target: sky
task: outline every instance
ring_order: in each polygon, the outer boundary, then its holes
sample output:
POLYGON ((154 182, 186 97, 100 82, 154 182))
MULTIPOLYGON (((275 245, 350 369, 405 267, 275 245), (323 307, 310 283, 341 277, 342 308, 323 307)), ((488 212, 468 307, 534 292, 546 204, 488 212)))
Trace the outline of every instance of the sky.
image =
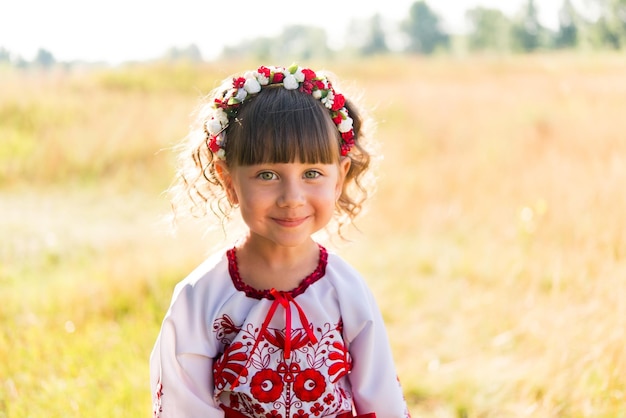
MULTIPOLYGON (((406 20, 410 6, 415 0, 325 0, 278 2, 251 0, 179 0, 173 1, 151 0, 0 0, 0 46, 30 61, 41 47, 52 53, 57 61, 105 61, 113 64, 126 61, 152 59, 162 56, 170 47, 185 47, 191 44, 197 45, 205 59, 216 58, 225 46, 232 46, 259 36, 277 36, 286 25, 302 24, 324 28, 327 34, 330 46, 340 48, 346 37, 348 25, 352 20, 368 18, 376 14, 391 22, 406 20)), ((464 14, 466 10, 478 6, 498 8, 511 17, 518 12, 525 0, 431 0, 427 3, 443 20, 449 32, 462 32, 465 23, 464 14)), ((558 12, 563 0, 537 0, 542 24, 556 28, 558 12)))

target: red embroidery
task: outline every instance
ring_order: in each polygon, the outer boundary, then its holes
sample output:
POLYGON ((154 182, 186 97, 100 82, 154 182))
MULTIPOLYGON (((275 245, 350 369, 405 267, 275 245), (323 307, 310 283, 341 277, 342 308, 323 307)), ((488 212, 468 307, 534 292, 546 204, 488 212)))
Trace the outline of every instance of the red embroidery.
POLYGON ((297 303, 288 293, 283 292, 279 292, 274 289, 270 291, 274 300, 262 325, 259 333, 256 337, 248 358, 240 373, 236 375, 234 380, 229 381, 232 389, 239 385, 240 379, 247 371, 249 364, 253 361, 252 356, 256 353, 260 342, 264 340, 268 334, 268 327, 279 305, 282 305, 285 310, 286 322, 284 345, 278 347, 283 349, 283 355, 286 361, 291 358, 291 337, 292 331, 291 304, 295 305, 299 313, 301 324, 306 327, 306 333, 308 337, 308 342, 316 343, 317 340, 311 329, 309 322, 300 306, 297 303))
POLYGON ((163 395, 161 382, 159 381, 156 388, 154 401, 153 406, 153 417, 156 418, 160 417, 160 413, 162 412, 162 395, 163 395))
POLYGON ((214 381, 217 392, 215 397, 230 404, 222 406, 224 410, 247 416, 294 418, 310 418, 317 416, 334 415, 351 409, 352 398, 342 379, 351 369, 351 359, 342 337, 343 326, 340 319, 335 323, 319 324, 315 330, 295 298, 301 294, 312 284, 324 276, 328 257, 326 250, 320 245, 320 255, 317 269, 301 282, 300 286, 289 292, 280 292, 273 289, 260 291, 246 285, 239 275, 235 248, 228 251, 229 270, 234 286, 251 298, 272 300, 271 305, 261 325, 251 323, 235 324, 231 317, 224 315, 214 321, 212 328, 216 339, 224 345, 224 352, 214 363, 214 381), (269 324, 280 309, 285 316, 283 329, 271 328, 269 324), (230 394, 225 400, 220 394, 225 392, 230 394))
POLYGON ((216 389, 224 389, 228 384, 232 384, 241 376, 247 376, 248 372, 245 366, 245 363, 247 359, 246 352, 246 348, 241 342, 237 341, 230 345, 221 357, 215 361, 213 369, 216 389))
POLYGON ((312 413, 316 416, 319 416, 324 410, 324 409, 320 403, 318 402, 316 402, 310 409, 312 413))
POLYGON ((330 376, 333 383, 337 381, 342 377, 349 373, 351 369, 351 358, 349 353, 345 346, 342 342, 336 341, 329 346, 329 352, 327 361, 330 365, 328 369, 330 376))
POLYGON ((305 401, 314 401, 320 398, 325 391, 326 387, 326 383, 323 375, 319 371, 312 369, 306 369, 297 375, 294 382, 293 387, 294 392, 299 399, 305 401))
POLYGON ((276 371, 269 369, 264 369, 253 376, 251 383, 251 393, 255 398, 261 402, 266 403, 274 402, 281 396, 284 385, 282 378, 276 371))
POLYGON ((236 334, 240 332, 240 328, 236 326, 232 320, 228 315, 225 315, 213 324, 213 330, 216 334, 217 340, 225 344, 228 344, 228 336, 232 334, 236 334))
MULTIPOLYGON (((257 299, 273 299, 270 290, 258 290, 246 284, 240 276, 236 256, 236 247, 227 251, 227 256, 229 264, 229 272, 234 285, 237 290, 242 291, 249 297, 257 299)), ((316 268, 310 275, 303 279, 299 286, 287 293, 293 298, 305 292, 308 287, 320 279, 324 276, 328 260, 328 252, 323 246, 319 245, 319 251, 320 249, 318 264, 316 268)))
POLYGON ((316 329, 317 337, 310 338, 305 328, 296 328, 292 330, 292 353, 288 358, 285 353, 284 343, 286 332, 263 326, 258 328, 250 324, 237 328, 242 331, 237 334, 226 334, 218 329, 221 323, 233 329, 230 323, 224 316, 216 320, 213 328, 216 335, 225 335, 229 343, 221 357, 214 362, 214 379, 218 394, 225 390, 230 392, 228 408, 247 415, 266 416, 277 411, 285 418, 322 416, 336 414, 351 407, 351 396, 339 382, 351 368, 351 359, 338 331, 342 329, 341 324, 325 324, 316 329), (235 388, 245 383, 245 387, 240 392, 235 388), (305 339, 308 344, 293 343, 305 339), (238 380, 234 375, 238 371, 238 380), (251 341, 246 344, 241 341, 251 341))

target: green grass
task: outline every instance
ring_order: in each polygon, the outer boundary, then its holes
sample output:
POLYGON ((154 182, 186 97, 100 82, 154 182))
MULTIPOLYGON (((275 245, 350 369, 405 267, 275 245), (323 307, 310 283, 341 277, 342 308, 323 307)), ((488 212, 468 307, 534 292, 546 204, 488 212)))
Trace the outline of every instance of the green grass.
MULTIPOLYGON (((626 241, 625 226, 626 141, 623 133, 624 61, 619 55, 542 55, 529 57, 481 58, 392 58, 340 63, 333 69, 372 111, 385 158, 380 162, 378 189, 352 243, 333 246, 363 273, 374 291, 387 322, 401 380, 415 417, 626 417, 626 350, 623 343, 626 330, 626 241)), ((86 73, 3 73, 0 82, 0 403, 0 417, 136 417, 151 413, 147 360, 175 285, 213 249, 231 238, 187 222, 175 237, 161 218, 170 208, 162 192, 171 183, 175 159, 168 149, 185 135, 196 100, 232 71, 255 66, 249 63, 221 63, 196 67, 138 66, 86 73)))

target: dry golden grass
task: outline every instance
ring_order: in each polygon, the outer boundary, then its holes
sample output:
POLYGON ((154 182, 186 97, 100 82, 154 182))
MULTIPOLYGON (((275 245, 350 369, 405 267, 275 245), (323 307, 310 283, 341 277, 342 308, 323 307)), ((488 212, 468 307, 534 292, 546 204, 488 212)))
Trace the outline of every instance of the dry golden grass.
MULTIPOLYGON (((329 65, 347 88, 362 89, 363 100, 372 110, 385 159, 380 162, 378 189, 352 243, 338 245, 338 250, 363 272, 375 292, 387 321, 401 378, 414 417, 626 417, 626 287, 626 193, 626 139, 622 106, 626 91, 626 63, 620 55, 553 55, 524 57, 434 58, 389 58, 329 65)), ((169 208, 161 193, 173 176, 172 155, 164 150, 183 136, 196 98, 233 70, 250 67, 251 63, 221 63, 202 67, 142 67, 81 74, 0 74, 0 405, 0 417, 53 416, 125 417, 149 414, 147 358, 169 300, 171 289, 213 246, 225 240, 221 232, 204 235, 187 226, 178 238, 167 236, 157 218, 169 208)))

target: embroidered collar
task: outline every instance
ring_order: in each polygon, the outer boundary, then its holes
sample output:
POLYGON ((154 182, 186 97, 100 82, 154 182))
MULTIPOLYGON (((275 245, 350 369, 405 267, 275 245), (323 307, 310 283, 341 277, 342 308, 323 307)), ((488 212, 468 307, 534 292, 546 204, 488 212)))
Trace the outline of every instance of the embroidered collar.
MULTIPOLYGON (((275 298, 270 289, 259 290, 252 287, 245 283, 241 277, 239 271, 236 254, 236 248, 234 247, 227 251, 228 265, 231 279, 236 289, 244 292, 249 297, 257 299, 267 299, 274 300, 275 298)), ((319 250, 319 257, 318 264, 315 270, 301 281, 299 285, 291 291, 282 293, 288 294, 293 298, 305 292, 308 287, 323 277, 325 274, 328 257, 328 252, 323 246, 318 244, 319 250)))

